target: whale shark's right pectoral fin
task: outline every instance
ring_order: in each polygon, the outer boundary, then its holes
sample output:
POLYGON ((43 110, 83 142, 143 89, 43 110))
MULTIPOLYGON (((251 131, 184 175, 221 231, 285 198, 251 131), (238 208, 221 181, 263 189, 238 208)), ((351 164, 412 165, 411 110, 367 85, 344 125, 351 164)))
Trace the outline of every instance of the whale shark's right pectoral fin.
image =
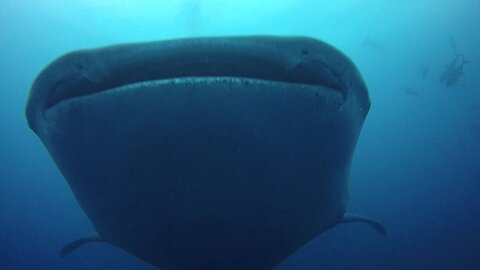
POLYGON ((71 242, 67 244, 61 249, 60 253, 60 257, 64 257, 83 245, 90 242, 109 242, 98 236, 90 236, 92 237, 87 237, 78 239, 71 242))
POLYGON ((345 213, 344 217, 343 217, 339 223, 339 224, 344 223, 358 222, 362 222, 367 224, 380 234, 384 236, 386 236, 386 231, 385 227, 381 224, 366 217, 357 214, 351 213, 345 213))

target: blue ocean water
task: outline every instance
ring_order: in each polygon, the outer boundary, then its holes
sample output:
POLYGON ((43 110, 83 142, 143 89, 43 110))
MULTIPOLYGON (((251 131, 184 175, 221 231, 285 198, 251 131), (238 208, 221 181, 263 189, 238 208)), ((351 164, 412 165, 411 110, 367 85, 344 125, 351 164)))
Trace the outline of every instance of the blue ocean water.
POLYGON ((28 1, 1 0, 0 5, 0 231, 0 269, 155 269, 149 265, 110 245, 95 243, 85 246, 63 259, 57 254, 64 244, 95 232, 75 200, 71 191, 38 138, 27 127, 24 111, 31 84, 39 71, 55 58, 72 50, 124 43, 192 36, 262 34, 313 36, 337 47, 353 60, 363 75, 369 89, 372 105, 358 142, 351 169, 349 211, 361 213, 381 222, 389 230, 386 238, 380 237, 364 224, 340 225, 316 238, 285 261, 279 269, 480 269, 480 139, 480 45, 480 0, 442 0, 403 1, 359 0, 319 1, 312 0, 218 1, 213 0, 139 1, 50 0, 28 1), (456 52, 471 62, 464 65, 464 73, 454 85, 447 87, 439 81, 443 68, 456 57, 456 52), (418 74, 422 66, 425 74, 418 74))

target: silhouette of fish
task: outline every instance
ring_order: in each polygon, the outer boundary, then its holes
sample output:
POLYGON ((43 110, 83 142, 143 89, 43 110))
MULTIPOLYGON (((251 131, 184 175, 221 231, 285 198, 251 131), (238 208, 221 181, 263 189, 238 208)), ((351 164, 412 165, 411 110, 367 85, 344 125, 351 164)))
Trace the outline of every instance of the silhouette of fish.
POLYGON ((404 93, 408 94, 406 95, 417 96, 419 93, 419 91, 409 86, 404 86, 402 89, 404 93))
POLYGON ((440 78, 440 82, 444 83, 446 87, 450 87, 457 83, 459 80, 464 74, 464 65, 471 62, 465 60, 463 55, 456 53, 456 57, 449 63, 446 65, 444 70, 442 73, 440 78))
POLYGON ((423 80, 425 80, 428 76, 430 72, 430 63, 427 63, 423 62, 420 66, 418 70, 417 75, 423 80))
POLYGON ((454 50, 456 51, 457 49, 457 43, 455 38, 451 35, 449 35, 449 39, 450 47, 454 50))

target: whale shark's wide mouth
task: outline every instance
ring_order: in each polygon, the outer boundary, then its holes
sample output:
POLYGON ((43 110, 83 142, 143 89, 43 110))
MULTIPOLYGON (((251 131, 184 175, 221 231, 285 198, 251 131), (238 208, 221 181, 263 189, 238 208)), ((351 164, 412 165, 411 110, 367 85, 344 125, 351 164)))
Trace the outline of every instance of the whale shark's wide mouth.
POLYGON ((318 88, 325 88, 345 94, 350 82, 345 82, 345 72, 353 69, 348 58, 333 48, 317 40, 306 38, 250 37, 229 38, 200 38, 125 45, 73 52, 61 57, 49 65, 37 78, 33 86, 27 109, 27 117, 32 127, 33 118, 38 119, 37 115, 44 115, 45 111, 64 101, 85 96, 89 96, 120 88, 139 89, 135 87, 128 87, 151 81, 172 80, 180 80, 188 78, 205 79, 226 78, 243 79, 251 83, 260 82, 272 83, 272 87, 280 83, 302 85, 318 88))
POLYGON ((314 87, 321 87, 335 90, 342 91, 342 86, 337 78, 331 72, 310 74, 314 71, 306 69, 302 64, 299 64, 289 70, 285 70, 270 63, 262 63, 258 61, 254 61, 238 63, 227 63, 220 61, 213 61, 210 59, 202 61, 191 61, 170 65, 164 68, 152 67, 146 67, 154 70, 151 74, 137 73, 125 77, 122 73, 115 74, 115 73, 110 74, 108 79, 99 82, 80 72, 71 77, 66 77, 65 80, 60 80, 51 91, 46 102, 46 109, 52 108, 57 104, 70 99, 85 96, 92 95, 121 88, 126 88, 133 89, 135 85, 141 85, 145 82, 167 80, 175 80, 179 82, 185 79, 210 80, 214 79, 229 78, 247 82, 253 84, 257 81, 263 83, 270 83, 274 84, 283 83, 307 85, 314 87))
POLYGON ((170 55, 171 60, 152 63, 146 62, 140 72, 131 68, 129 73, 121 69, 111 68, 107 76, 100 78, 95 76, 81 64, 82 56, 78 56, 81 62, 73 64, 74 72, 57 81, 51 90, 46 101, 46 110, 63 101, 77 97, 90 95, 144 82, 152 81, 191 78, 202 78, 206 80, 214 78, 230 78, 245 79, 251 82, 258 81, 266 81, 274 83, 286 83, 319 86, 341 91, 343 87, 333 71, 325 66, 321 69, 310 67, 303 62, 294 63, 289 68, 274 62, 269 62, 268 58, 264 59, 260 57, 252 58, 247 55, 236 57, 235 54, 224 56, 210 55, 206 57, 201 53, 191 55, 186 59, 182 59, 182 55, 170 55))

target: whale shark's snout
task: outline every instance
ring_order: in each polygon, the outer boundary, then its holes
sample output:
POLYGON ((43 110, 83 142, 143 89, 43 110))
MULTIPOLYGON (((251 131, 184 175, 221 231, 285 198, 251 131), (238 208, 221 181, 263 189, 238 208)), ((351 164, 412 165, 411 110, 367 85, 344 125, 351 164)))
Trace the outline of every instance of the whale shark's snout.
MULTIPOLYGON (((37 114, 67 100, 112 90, 130 85, 133 90, 134 85, 142 82, 175 79, 179 80, 187 78, 236 78, 251 82, 263 81, 279 83, 301 84, 313 87, 322 87, 338 91, 345 95, 355 80, 361 80, 352 63, 341 52, 326 44, 310 38, 299 37, 295 38, 283 38, 264 36, 252 37, 204 38, 174 40, 137 44, 122 45, 90 50, 79 51, 67 54, 53 62, 40 74, 35 82, 27 109, 27 116, 31 126, 37 114)), ((359 88, 357 95, 363 98, 363 110, 368 112, 369 104, 365 86, 359 88)))
POLYGON ((359 216, 344 217, 347 199, 347 183, 350 162, 357 139, 370 105, 367 89, 356 68, 348 58, 336 49, 316 39, 300 37, 249 36, 196 38, 123 45, 73 52, 59 58, 44 69, 34 82, 26 110, 29 126, 39 136, 72 189, 78 202, 93 224, 99 236, 84 238, 67 245, 62 251, 62 257, 87 241, 107 241, 156 266, 168 269, 270 269, 318 234, 342 222, 365 221, 383 234, 383 226, 359 216))

